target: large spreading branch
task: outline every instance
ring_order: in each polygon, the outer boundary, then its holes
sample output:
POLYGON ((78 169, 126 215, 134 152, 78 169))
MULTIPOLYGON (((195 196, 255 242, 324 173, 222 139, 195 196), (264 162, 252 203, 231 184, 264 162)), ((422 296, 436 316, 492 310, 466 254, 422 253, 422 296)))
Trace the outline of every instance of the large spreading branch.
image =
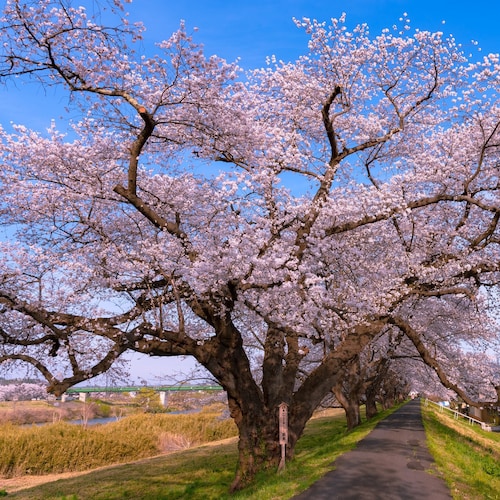
POLYGON ((420 333, 411 326, 407 320, 399 316, 395 315, 389 321, 403 332, 408 337, 415 347, 423 361, 431 368, 432 368, 443 385, 447 388, 452 390, 464 400, 468 404, 474 406, 478 406, 477 402, 471 399, 459 385, 451 381, 444 368, 430 352, 423 341, 420 333))

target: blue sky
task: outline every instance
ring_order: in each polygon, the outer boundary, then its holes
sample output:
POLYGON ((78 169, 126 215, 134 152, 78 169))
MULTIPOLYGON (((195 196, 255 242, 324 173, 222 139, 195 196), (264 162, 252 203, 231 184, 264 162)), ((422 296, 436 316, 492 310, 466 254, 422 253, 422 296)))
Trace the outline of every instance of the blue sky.
MULTIPOLYGON (((372 34, 377 34, 382 28, 392 26, 406 11, 413 27, 423 30, 437 30, 454 35, 458 42, 463 44, 466 51, 478 52, 471 40, 477 41, 483 53, 500 52, 500 0, 378 0, 255 0, 251 2, 223 0, 134 0, 129 6, 131 21, 143 21, 147 28, 145 46, 167 38, 179 25, 181 19, 185 20, 188 32, 198 27, 194 40, 204 44, 207 55, 215 54, 231 61, 239 57, 244 68, 253 68, 265 65, 266 56, 275 55, 278 59, 293 60, 306 50, 307 36, 293 24, 292 17, 306 17, 327 21, 346 12, 348 26, 365 22, 369 24, 372 34)), ((0 123, 6 127, 11 121, 42 130, 50 125, 50 121, 64 115, 64 107, 67 101, 65 95, 51 90, 45 91, 34 86, 20 83, 16 87, 0 88, 0 123)), ((154 376, 178 371, 185 364, 189 368, 192 364, 175 362, 172 358, 158 361, 148 357, 145 361, 135 361, 133 367, 132 378, 152 380, 154 376)), ((85 4, 93 3, 86 0, 85 4)))
POLYGON ((188 30, 195 26, 199 28, 197 39, 203 42, 208 53, 214 53, 229 60, 241 56, 243 67, 263 66, 266 55, 274 54, 280 59, 292 59, 301 53, 307 40, 304 34, 292 24, 292 17, 306 17, 327 21, 346 12, 349 24, 367 22, 374 33, 385 27, 390 27, 405 11, 408 15, 412 25, 421 29, 438 30, 453 34, 464 45, 475 39, 483 45, 483 50, 490 52, 500 52, 500 2, 496 0, 478 0, 474 2, 461 0, 262 0, 247 2, 224 0, 134 0, 130 6, 133 19, 141 18, 148 27, 148 35, 156 39, 165 37, 178 25, 179 19, 185 19, 188 30))

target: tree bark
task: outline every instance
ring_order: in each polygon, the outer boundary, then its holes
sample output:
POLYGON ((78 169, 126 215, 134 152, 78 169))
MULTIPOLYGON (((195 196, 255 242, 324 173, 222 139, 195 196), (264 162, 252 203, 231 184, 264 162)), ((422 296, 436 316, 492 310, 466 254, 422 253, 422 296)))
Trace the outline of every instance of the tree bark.
MULTIPOLYGON (((356 339, 350 338, 337 346, 305 380, 300 386, 296 387, 297 378, 289 373, 299 366, 298 344, 293 337, 284 336, 283 332, 271 329, 267 339, 264 365, 265 371, 260 387, 251 373, 250 363, 243 347, 241 334, 227 317, 225 323, 219 322, 216 326, 219 335, 206 342, 197 359, 212 373, 227 392, 230 412, 238 428, 239 433, 237 474, 230 490, 235 491, 248 485, 259 470, 278 469, 280 458, 278 405, 283 402, 289 404, 288 421, 288 442, 286 448, 286 460, 293 458, 295 447, 314 411, 335 384, 339 384, 346 372, 345 365, 351 366, 357 355, 376 333, 376 328, 358 327, 356 339)), ((359 405, 353 400, 348 407, 350 423, 360 424, 359 405)))
MULTIPOLYGON (((264 392, 254 379, 249 360, 243 346, 241 333, 228 316, 224 318, 211 318, 218 335, 205 343, 204 347, 197 352, 197 360, 210 371, 226 391, 230 413, 238 429, 239 434, 238 451, 239 455, 235 478, 231 487, 231 491, 242 489, 250 483, 258 471, 278 467, 280 457, 278 409, 274 404, 270 405, 266 404, 264 392)), ((275 373, 267 383, 281 385, 279 373, 275 373)))
POLYGON ((345 412, 347 422, 347 426, 348 430, 350 430, 361 424, 361 417, 360 410, 359 401, 356 394, 351 394, 350 393, 348 397, 339 386, 334 386, 333 391, 338 401, 341 405, 345 412))
POLYGON ((277 469, 280 458, 280 447, 278 441, 278 410, 274 411, 261 408, 254 411, 241 411, 238 403, 229 398, 229 408, 239 431, 238 452, 238 461, 235 478, 231 486, 232 492, 242 489, 252 481, 258 471, 269 469, 277 469))
POLYGON ((378 410, 376 404, 376 400, 375 393, 371 391, 368 390, 366 393, 366 401, 365 405, 366 411, 366 419, 370 419, 374 417, 378 414, 378 410))

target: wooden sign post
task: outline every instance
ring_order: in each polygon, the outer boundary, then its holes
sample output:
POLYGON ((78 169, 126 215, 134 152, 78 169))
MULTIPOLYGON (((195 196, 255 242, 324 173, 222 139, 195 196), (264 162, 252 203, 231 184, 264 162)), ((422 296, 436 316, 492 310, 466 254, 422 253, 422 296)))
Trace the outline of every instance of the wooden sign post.
POLYGON ((288 443, 288 405, 284 402, 279 405, 278 409, 279 423, 279 442, 281 449, 281 458, 278 469, 278 472, 282 471, 285 467, 286 447, 288 443))

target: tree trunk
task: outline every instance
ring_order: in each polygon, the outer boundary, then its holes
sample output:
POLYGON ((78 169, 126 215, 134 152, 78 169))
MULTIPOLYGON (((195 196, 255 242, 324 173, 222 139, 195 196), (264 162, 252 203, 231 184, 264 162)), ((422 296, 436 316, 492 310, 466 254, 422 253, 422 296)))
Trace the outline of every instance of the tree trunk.
POLYGON ((348 431, 356 427, 362 423, 361 420, 360 409, 359 405, 357 401, 349 401, 347 405, 344 409, 346 414, 347 425, 348 431))
POLYGON ((231 492, 241 489, 249 484, 259 470, 273 469, 277 470, 280 459, 278 408, 273 412, 264 410, 249 412, 241 412, 234 400, 229 399, 229 407, 239 431, 238 452, 238 463, 235 478, 231 486, 231 492))
POLYGON ((378 411, 376 406, 376 402, 375 395, 368 391, 366 394, 366 419, 370 419, 377 415, 378 411))
POLYGON ((346 416, 347 425, 348 431, 356 427, 361 424, 361 419, 360 408, 359 404, 357 400, 351 400, 346 398, 343 403, 341 403, 344 409, 346 416))
POLYGON ((384 410, 385 410, 389 409, 393 407, 395 403, 394 398, 391 396, 393 395, 387 395, 383 397, 382 402, 382 406, 384 410))
POLYGON ((357 397, 350 397, 346 396, 340 387, 334 386, 332 390, 345 412, 347 422, 347 426, 348 430, 350 430, 361 424, 361 419, 359 403, 357 397))
POLYGON ((243 346, 241 334, 231 320, 226 318, 226 322, 216 318, 219 335, 213 340, 210 351, 206 346, 198 360, 213 374, 226 391, 230 413, 238 429, 239 435, 238 450, 239 454, 235 478, 231 487, 231 491, 239 490, 250 484, 259 470, 278 469, 281 453, 279 442, 279 428, 278 405, 278 396, 272 397, 278 391, 284 392, 283 382, 274 360, 276 356, 268 355, 270 359, 269 364, 274 364, 274 373, 270 368, 266 378, 266 390, 260 388, 253 376, 248 358, 243 346))
POLYGON ((359 402, 360 400, 360 392, 362 388, 362 382, 360 376, 360 369, 359 356, 357 356, 343 368, 343 374, 332 387, 332 391, 343 408, 346 414, 347 426, 349 430, 361 424, 361 418, 359 402))
MULTIPOLYGON (((339 385, 346 374, 346 367, 376 333, 376 329, 363 326, 356 329, 357 335, 346 340, 327 356, 305 379, 300 386, 296 387, 297 379, 296 374, 302 357, 297 339, 293 336, 284 337, 283 332, 271 328, 266 340, 261 387, 256 381, 252 373, 249 360, 243 347, 242 338, 236 327, 229 318, 215 317, 212 321, 218 332, 218 336, 204 343, 203 348, 195 351, 198 361, 207 368, 226 391, 230 413, 238 428, 239 434, 238 450, 239 454, 235 478, 231 488, 233 492, 243 488, 251 483, 258 471, 269 469, 278 470, 281 457, 281 447, 279 443, 279 404, 284 403, 288 404, 288 442, 286 448, 286 460, 293 458, 295 447, 314 411, 334 385, 339 385)), ((353 397, 346 412, 352 428, 361 422, 358 403, 353 397)))
POLYGON ((366 415, 367 419, 370 419, 377 415, 378 412, 376 404, 377 398, 380 392, 380 387, 384 380, 387 371, 385 361, 379 367, 379 372, 376 377, 372 378, 367 385, 365 389, 366 405, 366 415))

